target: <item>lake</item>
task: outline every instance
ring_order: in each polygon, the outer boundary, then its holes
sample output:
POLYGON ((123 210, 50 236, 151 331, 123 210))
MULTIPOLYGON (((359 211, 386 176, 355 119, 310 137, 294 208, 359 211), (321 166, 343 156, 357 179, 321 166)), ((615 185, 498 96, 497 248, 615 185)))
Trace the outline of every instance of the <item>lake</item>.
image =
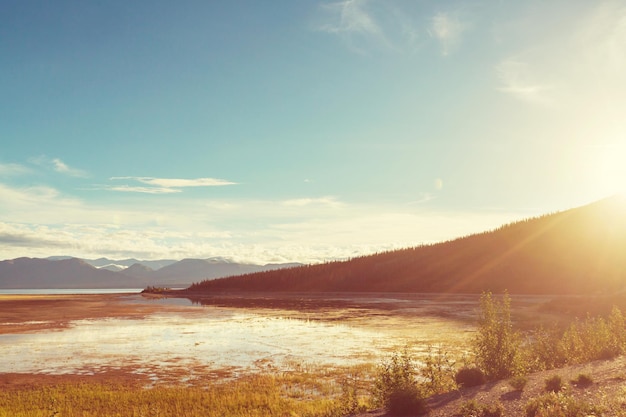
MULTIPOLYGON (((445 345, 446 350, 459 354, 466 348, 468 339, 474 332, 474 325, 466 319, 475 305, 475 297, 463 304, 453 299, 448 306, 432 300, 395 300, 395 309, 381 308, 380 299, 371 298, 357 304, 330 306, 302 311, 291 309, 241 308, 195 304, 185 299, 147 299, 139 294, 122 294, 113 296, 116 301, 132 308, 150 308, 140 317, 122 314, 112 317, 80 318, 71 320, 58 327, 46 327, 46 310, 23 323, 26 329, 36 321, 42 321, 36 331, 24 330, 0 335, 0 373, 80 374, 89 375, 123 369, 156 381, 176 379, 183 382, 206 377, 237 377, 251 372, 284 371, 304 366, 317 367, 344 367, 379 362, 393 351, 409 346, 418 356, 426 351, 429 345, 445 345), (446 308, 455 314, 439 315, 434 311, 443 312, 446 308)), ((16 325, 8 319, 0 325, 16 325)), ((386 307, 391 301, 385 298, 386 307)))

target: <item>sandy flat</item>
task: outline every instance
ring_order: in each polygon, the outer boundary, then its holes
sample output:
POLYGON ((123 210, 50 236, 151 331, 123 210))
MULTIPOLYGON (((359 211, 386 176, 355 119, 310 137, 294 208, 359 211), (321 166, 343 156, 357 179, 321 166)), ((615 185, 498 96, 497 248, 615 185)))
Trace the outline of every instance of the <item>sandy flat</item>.
POLYGON ((0 295, 0 334, 29 332, 47 329, 64 328, 73 320, 121 317, 140 318, 158 311, 180 311, 184 307, 151 304, 149 299, 144 299, 140 294, 85 294, 69 295, 64 294, 60 295, 0 295))

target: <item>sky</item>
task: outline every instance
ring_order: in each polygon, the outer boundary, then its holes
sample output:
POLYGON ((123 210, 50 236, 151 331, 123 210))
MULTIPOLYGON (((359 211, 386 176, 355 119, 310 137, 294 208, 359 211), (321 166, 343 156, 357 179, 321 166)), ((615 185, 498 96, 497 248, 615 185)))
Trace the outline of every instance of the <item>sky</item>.
POLYGON ((447 240, 490 229, 517 220, 579 206, 626 190, 626 1, 549 0, 509 1, 344 0, 200 1, 0 1, 0 259, 54 256, 165 259, 222 257, 253 263, 286 262, 314 263, 447 240))

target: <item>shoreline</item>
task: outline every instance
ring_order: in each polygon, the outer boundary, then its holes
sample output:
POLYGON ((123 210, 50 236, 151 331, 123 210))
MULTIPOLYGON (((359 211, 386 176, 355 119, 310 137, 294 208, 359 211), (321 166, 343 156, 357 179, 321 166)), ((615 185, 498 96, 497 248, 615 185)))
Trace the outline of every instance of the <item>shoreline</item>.
MULTIPOLYGON (((118 319, 145 320, 157 316, 170 314, 197 317, 209 314, 229 314, 238 313, 251 314, 273 319, 297 320, 347 326, 376 334, 391 340, 411 340, 424 346, 435 344, 445 335, 446 340, 458 342, 467 338, 474 331, 475 315, 479 300, 477 295, 458 295, 442 297, 434 294, 346 293, 257 293, 212 294, 195 301, 177 292, 176 296, 157 294, 121 293, 95 294, 0 295, 0 335, 33 334, 69 330, 75 321, 118 319), (431 333, 421 333, 426 327, 431 333)), ((59 376, 44 376, 42 380, 56 381, 113 380, 129 383, 146 379, 138 371, 138 364, 130 360, 115 364, 84 368, 75 368, 72 372, 59 376)), ((200 367, 194 369, 193 374, 204 375, 209 379, 230 377, 238 371, 220 366, 200 367)), ((7 368, 5 373, 0 373, 0 381, 26 382, 44 373, 19 374, 16 368, 7 368)), ((519 311, 536 308, 538 299, 528 298, 517 302, 519 311)), ((172 365, 167 372, 158 371, 161 376, 171 372, 172 380, 180 379, 183 370, 172 365)), ((152 373, 152 363, 139 365, 152 373)))

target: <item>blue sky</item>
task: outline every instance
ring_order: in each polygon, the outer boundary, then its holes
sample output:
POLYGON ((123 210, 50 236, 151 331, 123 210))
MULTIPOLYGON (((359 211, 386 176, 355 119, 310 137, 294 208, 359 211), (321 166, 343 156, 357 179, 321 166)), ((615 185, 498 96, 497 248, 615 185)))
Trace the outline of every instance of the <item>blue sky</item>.
POLYGON ((60 255, 145 259, 223 256, 251 262, 319 261, 444 240, 496 227, 510 221, 591 202, 626 189, 626 1, 411 1, 405 0, 277 1, 238 1, 0 2, 0 258, 60 255))

